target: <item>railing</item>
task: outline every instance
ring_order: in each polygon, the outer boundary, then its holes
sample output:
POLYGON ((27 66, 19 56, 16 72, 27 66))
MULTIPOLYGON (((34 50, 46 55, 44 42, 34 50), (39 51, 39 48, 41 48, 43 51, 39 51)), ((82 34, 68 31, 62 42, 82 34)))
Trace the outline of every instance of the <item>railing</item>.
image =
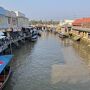
POLYGON ((90 32, 90 28, 86 28, 73 26, 72 29, 80 31, 90 32))

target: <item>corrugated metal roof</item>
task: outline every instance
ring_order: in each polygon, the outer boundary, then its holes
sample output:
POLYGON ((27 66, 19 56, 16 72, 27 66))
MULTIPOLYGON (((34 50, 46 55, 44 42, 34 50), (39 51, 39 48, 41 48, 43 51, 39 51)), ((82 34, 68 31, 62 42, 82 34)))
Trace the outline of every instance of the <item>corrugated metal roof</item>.
POLYGON ((10 12, 7 10, 1 7, 0 8, 0 14, 6 16, 10 16, 10 12))

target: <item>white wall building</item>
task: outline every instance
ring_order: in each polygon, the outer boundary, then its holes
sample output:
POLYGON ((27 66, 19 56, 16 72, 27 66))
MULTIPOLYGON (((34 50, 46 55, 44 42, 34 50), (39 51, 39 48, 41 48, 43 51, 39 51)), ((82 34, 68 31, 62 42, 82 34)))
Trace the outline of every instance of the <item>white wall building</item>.
POLYGON ((12 11, 10 13, 10 18, 9 16, 10 20, 10 28, 17 29, 17 20, 16 13, 12 11))
POLYGON ((68 32, 68 27, 71 27, 73 22, 75 21, 73 20, 67 20, 69 19, 60 21, 59 25, 61 28, 61 33, 63 33, 68 32))
POLYGON ((71 24, 75 21, 74 20, 70 20, 66 19, 67 20, 61 20, 59 24, 60 26, 67 25, 73 25, 71 24))
POLYGON ((15 11, 17 18, 18 28, 27 27, 29 26, 29 19, 25 17, 26 16, 22 13, 18 11, 15 11))
POLYGON ((9 27, 8 20, 9 22, 8 17, 10 16, 10 12, 9 11, 4 9, 5 8, 0 7, 0 29, 5 29, 9 28, 9 27))
POLYGON ((11 27, 15 32, 15 30, 20 29, 23 27, 28 27, 29 25, 29 19, 25 17, 26 16, 22 13, 18 11, 14 12, 15 11, 9 11, 1 7, 0 8, 0 29, 3 30, 11 30, 11 27))

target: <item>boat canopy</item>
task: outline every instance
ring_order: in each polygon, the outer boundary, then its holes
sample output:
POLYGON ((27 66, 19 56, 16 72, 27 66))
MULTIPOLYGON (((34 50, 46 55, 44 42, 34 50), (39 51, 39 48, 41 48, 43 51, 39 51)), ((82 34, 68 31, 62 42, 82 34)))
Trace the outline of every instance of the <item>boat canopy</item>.
POLYGON ((7 36, 0 36, 0 39, 2 39, 6 37, 7 36))
POLYGON ((0 75, 1 73, 4 69, 9 63, 12 59, 13 57, 13 55, 2 55, 4 56, 0 56, 0 75))
POLYGON ((0 36, 3 36, 4 34, 1 30, 0 32, 0 36))

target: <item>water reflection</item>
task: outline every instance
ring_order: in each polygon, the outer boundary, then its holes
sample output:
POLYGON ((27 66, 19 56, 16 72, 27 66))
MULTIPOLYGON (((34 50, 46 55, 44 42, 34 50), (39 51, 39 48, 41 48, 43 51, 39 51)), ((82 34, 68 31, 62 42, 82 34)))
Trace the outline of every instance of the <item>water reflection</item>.
POLYGON ((82 54, 83 50, 79 44, 75 43, 68 39, 64 39, 62 40, 56 35, 54 35, 46 32, 44 33, 43 33, 41 38, 35 43, 28 43, 25 45, 23 45, 21 49, 14 52, 15 56, 15 62, 13 62, 13 69, 14 71, 12 76, 7 84, 5 88, 5 90, 43 90, 90 90, 90 70, 87 66, 83 61, 83 60, 85 61, 90 60, 89 54, 88 56, 85 51, 84 54, 82 54), (84 55, 86 56, 83 56, 84 55))
POLYGON ((73 44, 72 40, 66 38, 64 39, 61 38, 61 43, 64 47, 68 47, 72 46, 72 42, 73 44))
MULTIPOLYGON (((17 90, 21 90, 19 89, 14 89, 15 86, 18 82, 18 80, 21 80, 19 77, 23 75, 23 76, 26 76, 22 74, 25 74, 24 70, 25 72, 25 68, 29 62, 28 60, 29 60, 28 56, 33 52, 34 47, 36 43, 25 42, 27 43, 23 45, 22 45, 20 49, 19 50, 17 49, 13 51, 14 55, 14 59, 11 66, 12 66, 13 73, 12 74, 5 87, 4 90, 14 90, 12 89, 17 90)), ((23 79, 24 77, 22 78, 23 82, 25 80, 23 79)), ((23 85, 22 83, 21 87, 23 85)))
POLYGON ((74 49, 79 56, 82 57, 84 62, 89 66, 90 66, 90 51, 89 51, 85 48, 87 48, 87 44, 86 46, 80 43, 75 42, 75 44, 73 41, 73 45, 74 49))
POLYGON ((80 67, 76 66, 78 67, 73 67, 69 65, 56 65, 58 64, 52 66, 52 75, 51 73, 52 77, 51 81, 52 79, 52 84, 56 84, 61 82, 71 84, 75 84, 79 83, 82 84, 80 83, 85 83, 89 81, 90 81, 90 77, 88 71, 89 70, 84 70, 86 69, 81 66, 80 67))

